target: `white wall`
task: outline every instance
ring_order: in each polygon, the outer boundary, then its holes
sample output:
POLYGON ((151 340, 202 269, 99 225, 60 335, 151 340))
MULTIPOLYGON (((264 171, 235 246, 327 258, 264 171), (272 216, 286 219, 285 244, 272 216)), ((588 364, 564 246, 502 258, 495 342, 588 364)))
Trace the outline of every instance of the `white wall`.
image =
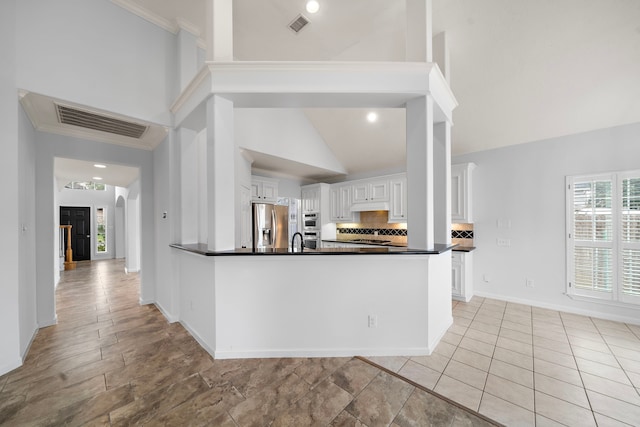
POLYGON ((31 91, 130 116, 167 125, 171 125, 171 118, 167 106, 171 104, 177 95, 176 39, 174 35, 134 15, 108 0, 83 1, 79 0, 59 0, 54 2, 37 0, 22 0, 17 2, 17 70, 17 87, 31 91))
POLYGON ((178 242, 178 237, 180 225, 180 204, 178 194, 180 179, 179 157, 171 155, 178 150, 176 132, 171 132, 168 137, 153 151, 154 169, 154 197, 156 220, 156 234, 155 257, 157 270, 156 283, 156 304, 170 322, 178 319, 179 289, 173 284, 174 262, 169 245, 178 242))
MULTIPOLYGON (((16 89, 16 48, 13 42, 16 31, 16 22, 15 15, 16 1, 2 1, 0 5, 0 52, 2 52, 2 65, 0 69, 0 124, 2 131, 3 151, 0 157, 0 181, 7 184, 2 194, 7 206, 18 206, 21 200, 17 183, 19 178, 18 153, 19 140, 17 94, 16 89)), ((0 221, 3 225, 3 243, 0 249, 0 264, 3 276, 0 286, 0 338, 2 342, 0 349, 0 375, 21 365, 20 350, 21 336, 19 326, 19 297, 20 273, 18 248, 20 244, 19 213, 18 209, 2 209, 0 213, 0 221)))
POLYGON ((477 294, 553 308, 640 323, 640 310, 614 307, 600 304, 575 301, 564 295, 566 287, 565 234, 565 177, 569 175, 640 169, 640 124, 629 125, 454 157, 453 163, 475 162, 477 166, 473 173, 474 236, 477 249, 474 255, 474 287, 477 294), (511 240, 511 247, 497 247, 496 238, 507 238, 511 240), (510 220, 512 228, 497 228, 498 219, 510 220), (535 288, 524 287, 526 277, 535 280, 535 288), (484 275, 489 275, 489 283, 483 280, 484 275))
POLYGON ((21 108, 19 114, 19 178, 18 182, 19 198, 18 210, 19 214, 20 243, 19 250, 19 307, 20 319, 19 323, 20 335, 20 353, 23 359, 38 327, 36 312, 36 281, 35 272, 33 268, 34 254, 36 250, 36 239, 35 216, 36 209, 35 190, 35 132, 28 118, 21 108))
POLYGON ((91 259, 94 260, 115 258, 116 250, 115 233, 115 187, 107 185, 105 191, 79 190, 75 190, 64 188, 60 190, 57 199, 56 208, 59 213, 59 206, 86 207, 90 207, 91 231, 91 259), (107 253, 98 253, 96 240, 97 236, 97 223, 95 210, 100 207, 106 208, 107 217, 107 253))
POLYGON ((234 109, 234 127, 236 146, 301 163, 342 173, 346 173, 343 167, 300 109, 259 109, 250 108, 246 109, 234 109))

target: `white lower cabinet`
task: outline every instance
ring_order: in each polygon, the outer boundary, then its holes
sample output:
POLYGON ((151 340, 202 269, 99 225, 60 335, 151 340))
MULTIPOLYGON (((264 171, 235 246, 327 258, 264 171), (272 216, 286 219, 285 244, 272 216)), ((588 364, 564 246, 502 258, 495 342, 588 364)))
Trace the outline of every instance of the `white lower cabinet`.
POLYGON ((470 252, 462 252, 452 251, 452 299, 469 302, 473 296, 473 273, 472 269, 473 263, 473 254, 470 252))

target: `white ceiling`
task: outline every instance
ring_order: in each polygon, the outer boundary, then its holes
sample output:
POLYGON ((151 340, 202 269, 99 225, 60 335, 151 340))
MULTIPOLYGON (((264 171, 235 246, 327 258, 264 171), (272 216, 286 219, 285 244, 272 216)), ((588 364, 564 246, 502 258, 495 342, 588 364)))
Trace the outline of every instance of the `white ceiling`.
POLYGON ((79 182, 94 181, 114 186, 127 187, 137 179, 139 172, 138 168, 109 164, 104 164, 107 168, 96 168, 94 165, 98 162, 91 162, 62 158, 54 158, 54 173, 59 189, 61 189, 70 182, 74 181, 79 182), (93 178, 98 177, 102 178, 100 181, 93 178))
MULTIPOLYGON (((433 0, 434 35, 446 30, 451 56, 451 86, 460 106, 454 111, 453 154, 462 154, 640 121, 640 0, 433 0)), ((286 27, 304 8, 305 0, 234 0, 234 54, 237 60, 404 60, 405 2, 401 0, 320 0, 321 12, 309 16, 311 23, 296 35, 286 27)), ((306 110, 307 116, 350 173, 375 167, 392 168, 404 155, 404 115, 395 111, 382 112, 378 131, 360 118, 365 112, 306 110), (378 162, 389 159, 385 167, 378 162)), ((150 11, 176 27, 181 22, 205 37, 205 0, 112 0, 118 4, 128 3, 150 11)))

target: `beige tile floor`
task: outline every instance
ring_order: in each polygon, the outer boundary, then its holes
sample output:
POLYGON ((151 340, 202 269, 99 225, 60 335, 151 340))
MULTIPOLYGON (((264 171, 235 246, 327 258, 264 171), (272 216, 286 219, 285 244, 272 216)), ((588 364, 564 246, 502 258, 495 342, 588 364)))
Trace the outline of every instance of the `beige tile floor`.
POLYGON ((469 303, 453 302, 454 323, 431 356, 421 357, 369 358, 373 361, 413 381, 502 423, 515 426, 613 426, 640 426, 640 326, 621 323, 489 299, 475 298, 469 303))
POLYGON ((138 302, 139 275, 125 274, 123 261, 79 262, 77 270, 64 272, 56 293, 58 324, 39 330, 23 366, 0 377, 0 426, 125 426, 129 425, 178 426, 372 426, 492 426, 494 422, 437 396, 397 376, 358 358, 305 358, 214 360, 205 352, 180 324, 170 324, 154 306, 140 306, 138 302))
MULTIPOLYGON (((65 272, 57 293, 58 325, 40 330, 22 367, 0 378, 0 425, 129 425, 133 424, 172 425, 349 425, 369 426, 475 425, 487 422, 358 359, 263 359, 214 361, 179 324, 169 324, 155 307, 138 305, 138 276, 124 274, 121 260, 81 264, 76 272, 65 272)), ((454 323, 431 356, 415 357, 369 358, 374 362, 479 413, 510 426, 590 426, 640 425, 640 327, 477 297, 469 303, 453 303, 454 323)))

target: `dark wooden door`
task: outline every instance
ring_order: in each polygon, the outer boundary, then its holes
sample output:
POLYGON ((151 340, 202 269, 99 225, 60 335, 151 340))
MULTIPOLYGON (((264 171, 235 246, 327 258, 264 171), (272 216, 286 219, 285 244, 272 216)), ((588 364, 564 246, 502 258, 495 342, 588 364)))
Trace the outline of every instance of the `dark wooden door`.
POLYGON ((71 240, 73 253, 73 261, 91 260, 91 232, 90 207, 60 207, 60 225, 73 225, 71 230, 72 238, 71 240))

